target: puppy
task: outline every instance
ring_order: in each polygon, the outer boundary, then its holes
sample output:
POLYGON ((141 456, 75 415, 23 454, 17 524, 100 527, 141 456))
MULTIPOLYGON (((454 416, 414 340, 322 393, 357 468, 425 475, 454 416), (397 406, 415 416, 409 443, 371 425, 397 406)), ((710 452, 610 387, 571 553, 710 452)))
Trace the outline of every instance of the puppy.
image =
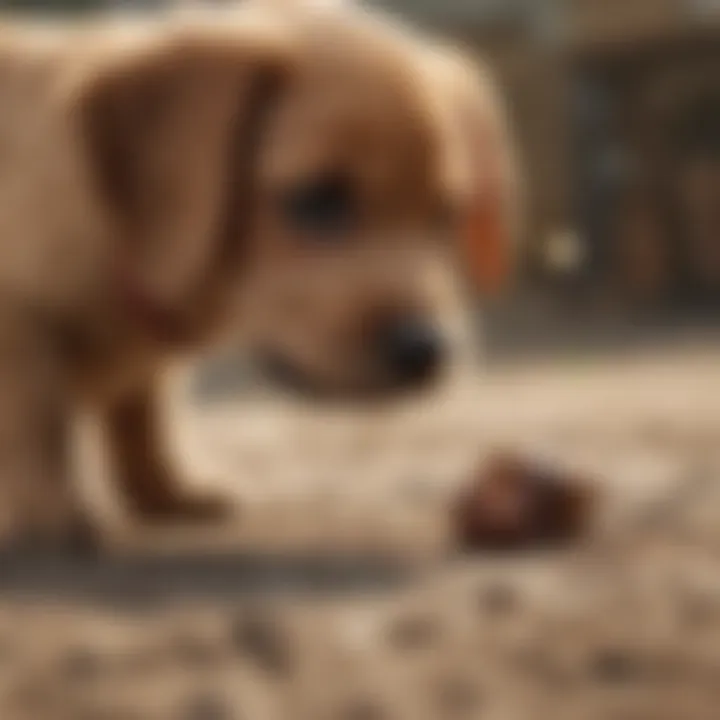
POLYGON ((359 9, 317 6, 255 7, 76 27, 4 25, 0 30, 0 417, 1 541, 63 542, 86 537, 87 515, 72 484, 68 434, 74 412, 89 407, 101 422, 115 480, 131 511, 144 520, 220 518, 229 508, 223 499, 190 493, 179 480, 163 447, 157 387, 165 365, 180 354, 193 353, 229 338, 241 339, 278 382, 315 397, 385 397, 426 387, 440 376, 451 355, 441 319, 458 298, 451 271, 463 246, 483 282, 493 283, 501 272, 516 207, 511 150, 499 101, 487 80, 453 52, 359 9))

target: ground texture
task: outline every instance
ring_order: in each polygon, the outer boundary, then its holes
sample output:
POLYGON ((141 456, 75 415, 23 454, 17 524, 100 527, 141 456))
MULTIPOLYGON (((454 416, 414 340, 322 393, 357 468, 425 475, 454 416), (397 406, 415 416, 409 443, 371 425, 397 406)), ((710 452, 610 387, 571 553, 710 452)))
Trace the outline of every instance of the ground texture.
MULTIPOLYGON (((439 401, 352 416, 338 412, 319 416, 263 398, 176 409, 178 446, 196 468, 238 498, 238 526, 207 535, 149 532, 116 523, 120 558, 100 565, 8 567, 0 581, 0 719, 7 720, 423 720, 427 719, 552 720, 711 720, 720 715, 720 354, 707 348, 610 360, 491 369, 484 377, 463 381, 439 401), (501 557, 461 555, 453 546, 446 513, 454 491, 489 448, 506 445, 595 476, 603 491, 601 508, 587 541, 562 551, 501 557), (230 554, 242 546, 243 558, 230 554)), ((108 494, 95 487, 100 511, 115 506, 108 494)), ((102 473, 89 473, 91 487, 102 473)))

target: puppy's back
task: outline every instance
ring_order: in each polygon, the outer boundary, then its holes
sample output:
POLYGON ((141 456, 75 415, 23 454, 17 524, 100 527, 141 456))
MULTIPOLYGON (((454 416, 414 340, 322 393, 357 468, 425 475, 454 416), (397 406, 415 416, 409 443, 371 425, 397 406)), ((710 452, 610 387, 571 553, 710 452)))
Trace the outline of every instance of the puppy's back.
POLYGON ((0 22, 0 197, 0 297, 59 307, 81 301, 95 275, 102 243, 101 219, 94 204, 92 188, 82 163, 82 137, 78 137, 72 121, 73 107, 69 95, 74 78, 98 62, 101 57, 134 43, 147 42, 151 34, 160 32, 147 21, 65 23, 53 20, 19 21, 5 17, 0 22))

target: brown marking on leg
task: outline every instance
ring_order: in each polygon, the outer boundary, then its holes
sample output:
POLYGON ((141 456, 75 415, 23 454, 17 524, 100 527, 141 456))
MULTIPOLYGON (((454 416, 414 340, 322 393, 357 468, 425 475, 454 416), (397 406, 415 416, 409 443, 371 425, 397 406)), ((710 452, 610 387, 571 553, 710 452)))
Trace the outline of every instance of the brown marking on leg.
POLYGON ((173 520, 210 521, 219 520, 231 514, 232 507, 228 500, 218 496, 185 489, 172 470, 171 464, 162 449, 161 424, 156 388, 150 385, 127 395, 106 411, 108 441, 116 479, 129 505, 131 511, 143 518, 151 520, 173 520))

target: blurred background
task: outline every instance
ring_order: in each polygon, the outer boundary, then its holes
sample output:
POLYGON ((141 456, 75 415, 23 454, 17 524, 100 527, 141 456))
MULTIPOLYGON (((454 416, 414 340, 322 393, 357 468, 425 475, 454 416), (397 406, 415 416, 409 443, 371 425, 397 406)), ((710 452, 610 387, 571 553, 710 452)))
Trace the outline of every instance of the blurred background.
POLYGON ((626 344, 693 326, 708 334, 720 300, 720 1, 707 0, 398 0, 389 5, 469 44, 489 60, 503 83, 519 140, 528 186, 528 219, 520 277, 514 297, 491 313, 490 331, 498 350, 508 347, 525 350, 549 343, 626 344))

